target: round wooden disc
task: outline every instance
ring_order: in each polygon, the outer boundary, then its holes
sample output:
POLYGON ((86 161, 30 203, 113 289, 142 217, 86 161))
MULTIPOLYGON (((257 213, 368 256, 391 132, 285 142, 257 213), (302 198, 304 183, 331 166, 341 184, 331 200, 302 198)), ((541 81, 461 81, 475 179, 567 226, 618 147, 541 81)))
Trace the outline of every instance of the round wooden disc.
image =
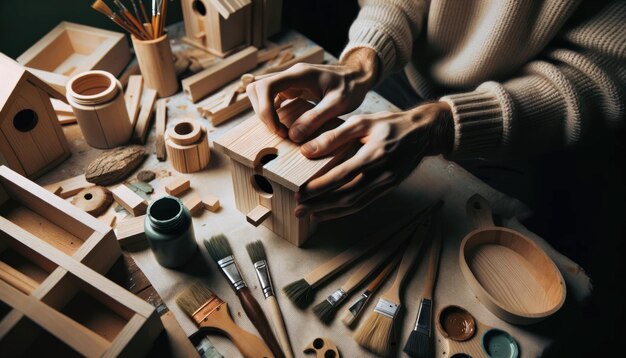
POLYGON ((99 186, 94 186, 92 187, 86 188, 76 194, 72 201, 72 204, 94 216, 99 216, 105 212, 113 202, 113 198, 111 192, 106 188, 99 186))
POLYGON ((178 144, 183 146, 188 145, 193 145, 198 141, 201 136, 201 127, 194 122, 188 121, 181 121, 171 128, 167 129, 166 134, 171 140, 178 144))

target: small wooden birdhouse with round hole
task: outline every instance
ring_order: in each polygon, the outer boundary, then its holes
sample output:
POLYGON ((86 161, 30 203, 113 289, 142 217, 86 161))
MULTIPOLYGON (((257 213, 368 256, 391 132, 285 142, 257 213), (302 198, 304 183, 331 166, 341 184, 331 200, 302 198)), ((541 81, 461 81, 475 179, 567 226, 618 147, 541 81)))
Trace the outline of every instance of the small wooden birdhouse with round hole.
POLYGON ((31 179, 36 178, 63 161, 70 155, 68 144, 50 100, 50 96, 65 101, 65 96, 28 71, 22 66, 5 55, 0 54, 0 164, 5 164, 15 171, 31 179))
MULTIPOLYGON (((339 160, 345 157, 347 147, 331 156, 313 160, 302 155, 298 145, 273 133, 258 117, 254 115, 213 142, 215 148, 229 156, 232 164, 232 178, 237 209, 246 214, 248 222, 256 226, 261 223, 278 235, 297 246, 301 246, 310 234, 310 221, 309 217, 297 218, 294 213, 297 204, 295 195, 309 180, 326 172, 339 160)), ((277 112, 282 123, 289 125, 314 105, 306 101, 297 99, 280 108, 277 112)), ((328 123, 322 130, 339 124, 341 120, 337 119, 328 123)))

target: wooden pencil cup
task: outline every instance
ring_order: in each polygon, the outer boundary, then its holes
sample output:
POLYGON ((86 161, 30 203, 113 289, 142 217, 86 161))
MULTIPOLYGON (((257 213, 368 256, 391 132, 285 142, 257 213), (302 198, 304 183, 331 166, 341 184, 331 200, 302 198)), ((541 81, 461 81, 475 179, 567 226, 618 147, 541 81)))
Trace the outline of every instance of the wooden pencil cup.
POLYGON ((93 70, 81 73, 70 79, 66 86, 66 97, 73 110, 86 142, 94 148, 107 149, 125 144, 129 141, 133 128, 126 107, 121 83, 110 72, 93 70))
POLYGON ((206 129, 194 122, 190 121, 181 121, 173 127, 168 129, 164 135, 166 147, 167 155, 174 169, 183 173, 190 173, 199 171, 203 169, 208 165, 210 157, 210 153, 206 129))
POLYGON ((147 87, 156 90, 159 97, 167 97, 176 93, 178 89, 178 83, 174 66, 173 56, 167 34, 153 40, 140 40, 131 35, 133 45, 141 73, 147 87))

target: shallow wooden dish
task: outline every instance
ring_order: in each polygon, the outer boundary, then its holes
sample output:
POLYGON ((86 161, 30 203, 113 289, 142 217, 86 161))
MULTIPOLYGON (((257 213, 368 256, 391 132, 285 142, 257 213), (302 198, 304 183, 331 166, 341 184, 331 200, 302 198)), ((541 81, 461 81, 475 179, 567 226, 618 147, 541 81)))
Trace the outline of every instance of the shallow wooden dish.
POLYGON ((477 228, 465 236, 461 244, 459 257, 461 270, 467 282, 480 301, 494 314, 505 321, 516 324, 529 324, 537 322, 553 314, 561 308, 566 296, 566 288, 561 273, 551 259, 532 241, 516 231, 495 226, 492 221, 489 203, 478 195, 474 195, 467 202, 467 214, 477 228))

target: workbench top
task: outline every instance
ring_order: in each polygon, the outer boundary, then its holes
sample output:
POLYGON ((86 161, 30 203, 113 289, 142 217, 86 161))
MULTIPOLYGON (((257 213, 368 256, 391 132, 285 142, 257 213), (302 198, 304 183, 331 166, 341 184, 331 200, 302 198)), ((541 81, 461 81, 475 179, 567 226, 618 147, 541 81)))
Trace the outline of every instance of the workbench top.
MULTIPOLYGON (((484 324, 505 329, 518 341, 523 357, 539 357, 561 332, 575 328, 576 308, 590 293, 589 279, 577 265, 551 248, 544 240, 529 232, 518 221, 529 214, 523 204, 492 189, 457 165, 440 157, 426 158, 412 175, 398 188, 361 212, 346 218, 320 224, 311 239, 301 248, 295 247, 262 226, 255 227, 247 223, 244 215, 235 208, 229 158, 213 149, 209 166, 203 171, 192 174, 178 174, 167 161, 159 162, 154 155, 155 130, 150 131, 146 147, 150 154, 140 168, 157 172, 157 178, 151 183, 155 189, 152 200, 164 195, 164 186, 170 174, 190 178, 192 188, 201 194, 213 194, 219 197, 223 209, 215 213, 207 211, 193 221, 200 254, 179 271, 159 267, 150 250, 145 248, 130 252, 133 258, 176 317, 187 334, 195 333, 196 327, 175 304, 175 296, 195 280, 201 280, 222 299, 228 302, 234 320, 245 329, 256 332, 245 315, 236 297, 206 252, 202 240, 223 232, 228 237, 243 274, 254 295, 263 307, 263 297, 244 245, 259 238, 264 243, 277 292, 285 285, 301 278, 318 265, 340 252, 373 230, 383 228, 393 231, 395 218, 441 198, 446 202, 442 212, 444 224, 444 241, 439 274, 434 296, 434 311, 451 304, 463 306, 484 324), (501 224, 526 234, 546 251, 560 269, 567 284, 568 298, 565 305, 554 317, 530 327, 514 326, 499 320, 478 301, 463 278, 458 263, 458 248, 463 237, 471 228, 465 214, 465 201, 477 192, 493 204, 494 210, 502 219, 501 224)), ((318 321, 310 309, 304 311, 297 308, 280 292, 277 297, 284 314, 287 327, 296 356, 305 356, 301 350, 316 337, 330 337, 338 347, 343 357, 367 357, 372 355, 357 345, 338 317, 361 292, 359 291, 345 301, 332 324, 328 327, 318 321)), ((102 151, 87 146, 83 139, 78 124, 63 127, 71 147, 72 157, 37 181, 43 185, 83 173, 84 167, 102 151)), ((183 120, 194 120, 206 127, 212 147, 215 139, 251 115, 250 110, 215 128, 201 116, 194 105, 179 92, 170 98, 168 105, 168 128, 183 120)), ((400 352, 413 326, 425 273, 426 260, 420 258, 419 264, 405 286, 402 297, 405 309, 399 315, 397 328, 398 356, 406 356, 400 352)), ((355 114, 398 110, 394 106, 372 91, 355 114)), ((314 302, 319 302, 341 285, 352 272, 348 270, 317 290, 314 302)), ((227 340, 217 335, 211 335, 211 339, 224 357, 236 357, 240 354, 227 340)), ((445 340, 436 332, 437 356, 448 357, 445 340)), ((284 41, 309 41, 291 30, 285 37, 284 41)), ((334 61, 331 55, 325 54, 328 61, 334 61)))

